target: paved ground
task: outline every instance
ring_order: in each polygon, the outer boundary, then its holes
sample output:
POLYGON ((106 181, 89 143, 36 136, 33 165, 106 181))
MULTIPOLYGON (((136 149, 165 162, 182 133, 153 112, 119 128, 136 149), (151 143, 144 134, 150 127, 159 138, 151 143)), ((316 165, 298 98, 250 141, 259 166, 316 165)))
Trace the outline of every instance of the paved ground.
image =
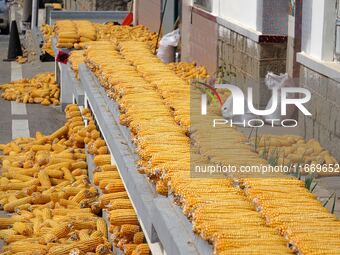
MULTIPOLYGON (((14 131, 13 128, 19 130, 26 128, 25 125, 28 124, 28 131, 26 131, 30 136, 34 135, 37 130, 47 134, 51 133, 59 127, 63 125, 64 121, 64 114, 60 111, 60 107, 45 106, 30 104, 22 106, 18 106, 13 102, 11 102, 0 99, 0 143, 4 143, 8 142, 12 139, 14 131), (19 107, 19 111, 22 107, 26 107, 26 114, 22 114, 16 115, 17 109, 19 107), (21 120, 23 121, 16 121, 21 120)), ((55 70, 53 62, 41 63, 38 61, 25 64, 20 66, 10 62, 3 62, 2 59, 6 58, 7 54, 8 40, 8 36, 0 36, 0 83, 6 83, 11 81, 11 78, 16 77, 30 78, 38 73, 55 70), (13 65, 16 68, 12 70, 13 65)))

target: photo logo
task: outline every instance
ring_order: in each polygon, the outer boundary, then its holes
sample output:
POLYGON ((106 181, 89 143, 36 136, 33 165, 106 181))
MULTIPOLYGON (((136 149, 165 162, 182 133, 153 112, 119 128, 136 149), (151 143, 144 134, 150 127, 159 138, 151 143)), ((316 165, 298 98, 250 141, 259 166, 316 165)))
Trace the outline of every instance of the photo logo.
MULTIPOLYGON (((272 127, 280 125, 286 127, 293 127, 297 126, 297 121, 294 119, 283 119, 283 117, 287 117, 287 109, 293 107, 301 111, 306 116, 310 116, 312 115, 304 105, 311 100, 311 93, 308 89, 296 87, 272 88, 272 94, 271 103, 264 109, 256 109, 253 100, 253 88, 249 87, 247 92, 247 98, 241 89, 235 85, 225 84, 218 84, 214 86, 214 90, 219 89, 226 89, 230 91, 231 95, 223 105, 221 111, 224 119, 215 120, 213 125, 222 124, 241 125, 245 127, 262 127, 266 123, 271 123, 272 127), (293 98, 288 97, 293 95, 293 98), (292 123, 289 125, 286 123, 292 123)), ((207 115, 207 95, 202 93, 201 100, 201 115, 207 115)))

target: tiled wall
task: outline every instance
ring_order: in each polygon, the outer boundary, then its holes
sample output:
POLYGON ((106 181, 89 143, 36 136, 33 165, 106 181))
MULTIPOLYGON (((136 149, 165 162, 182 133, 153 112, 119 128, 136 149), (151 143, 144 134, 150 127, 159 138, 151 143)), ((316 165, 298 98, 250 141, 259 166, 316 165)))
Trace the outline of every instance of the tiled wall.
POLYGON ((217 39, 218 41, 217 25, 216 21, 214 21, 201 14, 194 11, 192 12, 190 6, 183 6, 182 12, 183 10, 182 31, 182 42, 181 46, 182 52, 182 61, 194 61, 198 64, 206 67, 210 74, 214 74, 217 69, 217 39))
POLYGON ((242 35, 223 26, 219 26, 219 44, 218 48, 219 62, 219 66, 225 66, 227 75, 226 77, 227 81, 232 83, 247 91, 247 87, 253 87, 254 91, 254 104, 265 107, 271 96, 271 91, 267 89, 264 80, 265 77, 268 72, 281 73, 285 73, 286 69, 286 61, 287 43, 258 43, 242 35))
POLYGON ((311 101, 306 105, 307 109, 311 112, 312 116, 304 116, 300 111, 299 116, 299 122, 303 124, 303 129, 306 139, 315 138, 339 160, 340 158, 340 151, 338 147, 340 143, 340 83, 336 81, 303 66, 301 66, 300 77, 300 85, 308 89, 312 94, 311 101))

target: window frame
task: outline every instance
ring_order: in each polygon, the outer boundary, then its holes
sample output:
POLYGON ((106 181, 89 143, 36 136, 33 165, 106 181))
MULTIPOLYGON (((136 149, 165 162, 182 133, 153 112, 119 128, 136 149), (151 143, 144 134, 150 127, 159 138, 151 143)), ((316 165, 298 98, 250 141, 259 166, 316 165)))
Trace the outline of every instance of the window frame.
POLYGON ((193 4, 194 6, 202 9, 208 12, 212 13, 213 11, 213 0, 193 0, 193 4), (206 4, 210 5, 208 6, 204 5, 206 4), (204 3, 201 3, 202 2, 204 3))

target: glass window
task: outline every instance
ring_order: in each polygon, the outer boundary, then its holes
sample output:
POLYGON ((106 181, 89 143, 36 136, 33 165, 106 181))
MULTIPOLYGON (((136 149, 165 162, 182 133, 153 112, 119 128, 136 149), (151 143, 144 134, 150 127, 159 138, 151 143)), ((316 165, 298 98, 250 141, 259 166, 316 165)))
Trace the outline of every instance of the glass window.
POLYGON ((194 0, 194 5, 200 7, 205 10, 211 12, 212 12, 212 0, 194 0))
POLYGON ((336 24, 336 35, 335 52, 335 60, 340 62, 340 0, 337 0, 336 3, 337 3, 336 8, 337 15, 336 24))

